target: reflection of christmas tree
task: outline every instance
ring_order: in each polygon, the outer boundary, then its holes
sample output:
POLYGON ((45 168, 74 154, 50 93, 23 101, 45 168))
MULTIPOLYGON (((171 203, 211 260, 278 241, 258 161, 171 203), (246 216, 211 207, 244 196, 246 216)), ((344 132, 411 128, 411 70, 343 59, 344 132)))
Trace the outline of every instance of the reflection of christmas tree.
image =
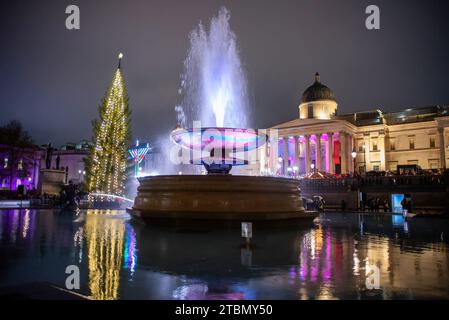
POLYGON ((87 213, 85 228, 88 260, 90 294, 93 299, 98 300, 114 300, 119 299, 120 273, 122 263, 124 244, 125 229, 126 227, 124 221, 119 219, 103 219, 96 215, 97 211, 93 210, 87 213))
POLYGON ((103 100, 99 109, 100 117, 100 121, 94 121, 94 138, 95 148, 91 154, 87 162, 87 171, 88 187, 89 191, 93 192, 119 195, 123 195, 126 177, 127 149, 130 139, 130 111, 128 105, 128 99, 120 64, 121 64, 122 54, 119 54, 119 65, 107 94, 103 100))

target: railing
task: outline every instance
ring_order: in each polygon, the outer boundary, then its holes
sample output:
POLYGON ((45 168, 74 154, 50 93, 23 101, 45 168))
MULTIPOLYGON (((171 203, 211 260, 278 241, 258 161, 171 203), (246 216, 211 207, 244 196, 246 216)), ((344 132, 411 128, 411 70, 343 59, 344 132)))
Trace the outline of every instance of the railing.
POLYGON ((305 191, 314 190, 312 191, 320 190, 327 191, 331 189, 337 192, 347 191, 381 189, 413 189, 425 191, 430 190, 443 190, 449 186, 449 175, 428 175, 400 176, 394 176, 370 177, 369 176, 361 177, 334 178, 320 179, 303 179, 300 183, 301 188, 305 191))

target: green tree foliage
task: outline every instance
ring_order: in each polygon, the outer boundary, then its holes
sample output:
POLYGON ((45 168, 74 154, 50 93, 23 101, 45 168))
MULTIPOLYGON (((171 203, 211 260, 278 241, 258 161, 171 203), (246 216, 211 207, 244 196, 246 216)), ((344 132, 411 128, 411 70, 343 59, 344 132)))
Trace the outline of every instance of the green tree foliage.
POLYGON ((131 134, 130 129, 130 119, 131 113, 128 104, 128 99, 126 87, 124 83, 122 71, 119 66, 116 72, 107 93, 103 99, 99 109, 99 119, 93 121, 93 136, 94 146, 89 157, 86 161, 87 185, 90 192, 111 194, 123 196, 127 175, 127 168, 128 148, 130 141, 131 134))

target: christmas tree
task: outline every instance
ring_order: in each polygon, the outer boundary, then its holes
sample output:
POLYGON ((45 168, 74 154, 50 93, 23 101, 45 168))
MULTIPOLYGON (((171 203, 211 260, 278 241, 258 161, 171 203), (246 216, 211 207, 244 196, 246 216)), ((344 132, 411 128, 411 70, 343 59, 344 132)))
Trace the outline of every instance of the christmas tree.
POLYGON ((87 161, 87 187, 90 192, 123 196, 127 174, 127 151, 130 139, 130 112, 128 104, 128 98, 121 68, 121 60, 124 55, 120 54, 118 67, 108 91, 99 108, 100 119, 93 122, 94 138, 94 147, 87 161))

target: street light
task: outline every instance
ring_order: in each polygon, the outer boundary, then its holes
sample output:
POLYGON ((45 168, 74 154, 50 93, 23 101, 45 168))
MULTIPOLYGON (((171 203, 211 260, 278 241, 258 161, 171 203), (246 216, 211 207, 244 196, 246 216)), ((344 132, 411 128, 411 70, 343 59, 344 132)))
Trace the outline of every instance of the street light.
POLYGON ((366 145, 364 144, 363 144, 362 148, 363 146, 364 161, 364 172, 362 173, 366 174, 366 167, 367 169, 366 162, 366 145))
POLYGON ((354 148, 351 154, 351 155, 353 159, 353 173, 355 173, 356 169, 356 159, 357 153, 354 148))
POLYGON ((298 166, 293 166, 293 174, 296 179, 298 172, 299 169, 298 166))
POLYGON ((280 175, 281 174, 281 170, 282 166, 279 162, 277 165, 277 173, 275 174, 280 175))

